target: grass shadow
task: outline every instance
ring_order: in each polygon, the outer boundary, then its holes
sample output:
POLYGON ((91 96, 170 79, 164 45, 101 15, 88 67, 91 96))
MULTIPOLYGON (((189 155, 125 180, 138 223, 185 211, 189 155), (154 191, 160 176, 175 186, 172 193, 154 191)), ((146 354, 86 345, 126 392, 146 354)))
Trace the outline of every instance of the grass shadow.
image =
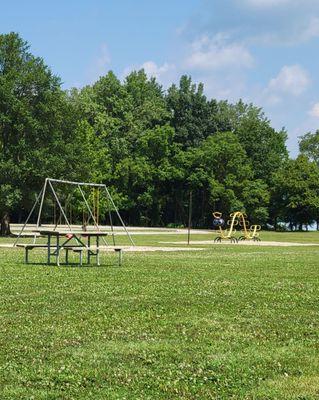
POLYGON ((21 266, 32 267, 48 267, 69 268, 81 268, 79 269, 85 268, 92 269, 107 268, 112 267, 116 268, 120 268, 124 265, 118 265, 118 263, 103 263, 99 265, 95 264, 91 264, 83 263, 81 266, 80 264, 75 262, 64 263, 63 262, 58 265, 55 263, 51 263, 49 264, 45 262, 32 262, 26 263, 22 261, 17 263, 17 265, 21 266))

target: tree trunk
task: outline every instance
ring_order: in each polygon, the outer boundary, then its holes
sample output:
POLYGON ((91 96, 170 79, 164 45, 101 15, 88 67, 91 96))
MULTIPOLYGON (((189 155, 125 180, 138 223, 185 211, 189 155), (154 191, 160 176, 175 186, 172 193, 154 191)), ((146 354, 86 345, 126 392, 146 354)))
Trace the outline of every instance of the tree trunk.
POLYGON ((8 213, 5 213, 1 221, 1 226, 0 235, 3 236, 7 236, 11 235, 10 222, 10 218, 8 213))

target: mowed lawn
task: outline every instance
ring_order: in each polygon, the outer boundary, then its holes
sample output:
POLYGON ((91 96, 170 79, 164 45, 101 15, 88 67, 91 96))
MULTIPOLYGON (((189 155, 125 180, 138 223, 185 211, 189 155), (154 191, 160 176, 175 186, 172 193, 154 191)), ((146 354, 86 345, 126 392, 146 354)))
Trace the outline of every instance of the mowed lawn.
MULTIPOLYGON (((42 265, 23 265, 23 251, 12 249, 0 249, 0 362, 0 399, 236 399, 319 399, 319 247, 204 246, 204 251, 163 253, 127 253, 123 267, 115 267, 116 255, 103 255, 103 267, 49 267, 42 265)), ((147 239, 151 244, 168 238, 155 236, 147 239)), ((39 254, 30 256, 39 260, 46 258, 39 254)), ((136 240, 142 245, 143 236, 136 240)), ((184 240, 176 236, 175 240, 184 240)))

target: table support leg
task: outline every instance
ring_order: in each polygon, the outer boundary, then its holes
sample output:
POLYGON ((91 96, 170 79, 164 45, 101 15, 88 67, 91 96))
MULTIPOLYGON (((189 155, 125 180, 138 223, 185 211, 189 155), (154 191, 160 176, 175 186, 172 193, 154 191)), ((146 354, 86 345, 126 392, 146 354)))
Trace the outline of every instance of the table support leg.
POLYGON ((97 265, 100 266, 99 251, 99 236, 96 236, 96 257, 97 265))
POLYGON ((47 244, 47 264, 50 265, 51 257, 51 235, 48 235, 47 244))
POLYGON ((80 251, 80 256, 79 254, 80 260, 80 266, 84 265, 83 264, 83 253, 84 252, 80 251))
POLYGON ((57 266, 60 266, 59 256, 60 252, 59 241, 59 236, 57 236, 57 242, 56 257, 56 262, 57 266))
POLYGON ((122 265, 123 253, 121 249, 119 252, 119 266, 121 266, 122 265))
POLYGON ((87 258, 87 262, 90 266, 91 253, 90 246, 90 236, 88 236, 88 243, 87 258))

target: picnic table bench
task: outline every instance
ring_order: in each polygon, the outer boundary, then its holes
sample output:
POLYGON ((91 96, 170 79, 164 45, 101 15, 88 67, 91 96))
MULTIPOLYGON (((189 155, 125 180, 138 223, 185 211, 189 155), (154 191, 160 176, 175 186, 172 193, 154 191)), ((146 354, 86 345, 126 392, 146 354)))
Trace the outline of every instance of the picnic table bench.
MULTIPOLYGON (((100 265, 100 238, 108 235, 108 232, 72 231, 68 231, 44 230, 39 230, 35 231, 42 236, 47 237, 47 243, 41 244, 32 243, 28 244, 17 244, 17 247, 21 247, 25 249, 25 263, 29 264, 29 251, 38 248, 47 248, 47 264, 51 265, 51 258, 54 257, 56 265, 60 265, 60 254, 61 250, 65 250, 65 263, 69 265, 69 250, 79 254, 79 264, 83 266, 83 251, 86 251, 87 255, 87 264, 91 264, 91 258, 95 257, 97 265, 100 265), (95 245, 91 245, 91 238, 95 238, 95 245), (76 244, 72 244, 70 243, 73 238, 76 242, 76 244), (63 236, 65 239, 61 244, 60 239, 63 236), (54 244, 52 239, 55 239, 54 244)), ((119 247, 115 247, 114 251, 119 254, 118 263, 120 267, 122 265, 123 249, 119 247)))

